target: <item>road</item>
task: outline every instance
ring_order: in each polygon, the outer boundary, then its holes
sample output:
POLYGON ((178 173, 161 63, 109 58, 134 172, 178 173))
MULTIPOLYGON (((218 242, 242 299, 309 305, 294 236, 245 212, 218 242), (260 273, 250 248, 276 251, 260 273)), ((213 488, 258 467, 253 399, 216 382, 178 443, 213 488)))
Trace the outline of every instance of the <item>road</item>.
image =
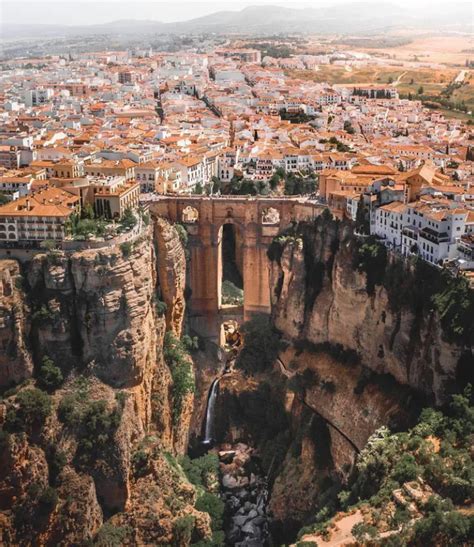
POLYGON ((462 83, 464 80, 466 76, 467 72, 466 70, 461 70, 454 80, 453 83, 462 83))

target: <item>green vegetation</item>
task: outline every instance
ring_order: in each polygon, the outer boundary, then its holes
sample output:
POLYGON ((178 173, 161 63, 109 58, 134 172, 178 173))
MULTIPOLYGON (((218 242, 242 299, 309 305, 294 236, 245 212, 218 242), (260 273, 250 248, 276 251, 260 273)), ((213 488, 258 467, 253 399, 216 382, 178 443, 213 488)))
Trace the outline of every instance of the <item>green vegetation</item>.
POLYGON ((380 89, 375 91, 372 91, 369 95, 369 91, 359 88, 353 88, 353 90, 352 94, 356 96, 360 96, 373 98, 380 99, 390 99, 391 97, 390 91, 385 91, 384 89, 380 89))
POLYGON ((281 168, 278 168, 270 180, 270 185, 272 189, 279 187, 283 182, 285 195, 303 195, 315 193, 319 186, 318 176, 313 172, 309 172, 305 174, 299 173, 288 172, 281 168))
POLYGON ((167 309, 167 304, 163 301, 157 296, 155 298, 155 307, 156 313, 159 317, 163 317, 166 313, 167 309))
POLYGON ((211 518, 211 526, 213 534, 210 540, 199 542, 193 545, 201 547, 219 546, 224 543, 223 521, 224 511, 224 503, 216 493, 216 488, 218 484, 219 463, 217 455, 209 453, 195 459, 191 459, 187 456, 180 457, 179 462, 188 480, 196 487, 197 495, 197 500, 195 506, 197 510, 207 512, 211 518))
POLYGON ((88 239, 91 237, 103 237, 106 233, 107 222, 103 219, 99 218, 94 218, 93 213, 90 217, 88 216, 82 217, 78 214, 73 214, 67 222, 65 229, 67 233, 75 239, 80 240, 88 239))
POLYGON ((115 407, 111 410, 106 400, 90 400, 86 392, 78 390, 63 397, 58 408, 58 416, 65 426, 73 430, 78 439, 78 445, 76 453, 76 459, 79 465, 86 465, 98 459, 103 458, 112 444, 112 439, 120 423, 124 402, 124 394, 117 393, 115 407))
POLYGON ((16 395, 13 402, 9 406, 7 412, 4 426, 6 431, 11 433, 24 432, 28 432, 34 429, 43 427, 45 421, 51 413, 52 409, 52 403, 51 398, 48 394, 41 390, 36 388, 29 388, 21 391, 16 395))
POLYGON ((188 351, 184 343, 175 336, 171 330, 165 334, 163 352, 165 361, 169 368, 172 376, 173 382, 172 395, 173 393, 173 421, 175 425, 179 424, 184 402, 187 395, 194 392, 195 386, 194 375, 192 365, 189 358, 188 351))
POLYGON ((248 47, 252 49, 257 49, 261 51, 262 59, 267 56, 275 58, 287 58, 291 56, 294 51, 293 48, 289 47, 288 45, 269 42, 252 42, 242 47, 248 47))
POLYGON ((53 360, 46 355, 42 358, 42 361, 39 373, 39 380, 41 384, 45 389, 49 389, 53 390, 58 388, 61 384, 63 380, 63 375, 60 368, 56 366, 53 360))
POLYGON ((174 226, 174 227, 177 232, 183 247, 187 247, 189 238, 188 233, 186 229, 182 224, 178 223, 177 222, 174 226))
POLYGON ((136 216, 132 210, 133 209, 127 208, 124 212, 121 219, 120 218, 119 224, 122 232, 123 231, 128 231, 135 227, 138 221, 136 216))
MULTIPOLYGON (((346 510, 355 505, 365 504, 374 515, 392 511, 391 516, 384 514, 382 520, 389 521, 394 532, 393 538, 401 541, 389 545, 466 545, 474 536, 474 518, 467 512, 459 512, 463 507, 468 508, 474 498, 474 464, 470 453, 474 434, 474 411, 472 390, 469 385, 463 394, 454 395, 451 403, 445 413, 429 408, 424 409, 417 425, 405 432, 392 433, 386 428, 381 428, 370 439, 358 458, 354 475, 348 489, 339 493, 328 505, 330 512, 325 515, 325 520, 340 508, 346 510), (427 493, 416 502, 421 518, 413 521, 409 513, 400 509, 396 511, 390 509, 394 490, 408 482, 427 493)), ((374 516, 372 524, 365 522, 354 527, 353 532, 357 540, 364 543, 377 537, 378 531, 375 525, 377 520, 374 516)), ((315 516, 314 524, 304 529, 299 535, 319 529, 319 521, 315 516)))
POLYGON ((124 545, 124 541, 130 533, 129 527, 119 527, 115 526, 108 522, 107 522, 102 525, 95 538, 94 545, 101 547, 120 547, 124 545))
POLYGON ((375 291, 375 286, 382 284, 384 278, 387 261, 387 252, 386 247, 379 242, 372 236, 359 246, 358 245, 355 255, 353 264, 358 271, 366 274, 366 287, 368 295, 373 295, 375 291))
POLYGON ((174 521, 173 530, 174 544, 176 547, 180 547, 184 545, 190 545, 192 533, 195 525, 195 517, 192 515, 185 515, 180 517, 179 517, 174 521))
POLYGON ((120 249, 124 258, 128 258, 131 254, 133 250, 133 244, 130 242, 124 242, 120 244, 120 249))
POLYGON ((237 357, 236 366, 243 369, 248 373, 254 373, 263 371, 271 368, 278 354, 280 347, 280 336, 275 330, 271 324, 270 318, 263 314, 255 316, 241 326, 241 330, 245 343, 243 348, 237 357))
POLYGON ((413 259, 412 267, 406 266, 402 261, 396 260, 389 262, 385 246, 371 237, 362 243, 358 242, 355 249, 353 265, 357 270, 366 274, 367 278, 367 291, 369 295, 374 294, 376 285, 383 285, 388 293, 390 306, 395 311, 403 307, 411 308, 415 314, 418 320, 429 315, 430 310, 436 310, 439 315, 444 334, 449 341, 470 346, 474 344, 474 292, 470 287, 468 281, 463 276, 457 277, 452 276, 447 270, 439 270, 420 258, 413 259))
POLYGON ((243 299, 244 295, 243 290, 239 288, 230 281, 225 279, 222 283, 222 305, 243 305, 243 299))

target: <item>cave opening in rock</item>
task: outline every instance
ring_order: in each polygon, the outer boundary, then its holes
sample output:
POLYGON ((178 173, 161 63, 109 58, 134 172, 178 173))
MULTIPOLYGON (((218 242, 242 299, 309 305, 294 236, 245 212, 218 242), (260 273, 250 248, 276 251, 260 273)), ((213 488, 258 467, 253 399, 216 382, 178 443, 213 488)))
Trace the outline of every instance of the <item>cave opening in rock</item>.
POLYGON ((228 223, 223 225, 221 229, 220 248, 221 275, 220 280, 220 307, 229 306, 242 306, 244 302, 243 263, 243 239, 240 231, 234 224, 228 223))

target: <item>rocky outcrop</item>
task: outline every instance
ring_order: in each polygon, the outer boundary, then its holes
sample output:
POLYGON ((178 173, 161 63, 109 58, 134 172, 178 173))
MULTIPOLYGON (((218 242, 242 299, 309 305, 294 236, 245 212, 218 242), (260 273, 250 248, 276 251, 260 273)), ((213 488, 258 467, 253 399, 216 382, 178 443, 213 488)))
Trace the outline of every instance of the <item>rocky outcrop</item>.
POLYGON ((371 435, 383 425, 398 430, 407 428, 417 416, 420 401, 442 404, 457 384, 460 355, 473 352, 464 341, 448 336, 440 316, 431 303, 430 296, 418 297, 416 306, 406 297, 422 279, 414 265, 382 252, 383 261, 372 260, 377 253, 376 242, 354 236, 352 224, 333 220, 324 214, 313 222, 299 224, 277 238, 270 248, 270 280, 273 323, 288 343, 288 349, 282 352, 275 367, 286 380, 286 388, 294 392, 293 403, 285 405, 291 418, 291 441, 272 485, 270 505, 279 536, 291 542, 291 535, 284 535, 295 523, 304 523, 306 518, 324 506, 324 499, 348 479, 359 451, 363 449, 371 435), (365 272, 360 266, 361 247, 366 243, 370 245, 365 272))
POLYGON ((26 317, 25 303, 22 292, 22 279, 19 264, 12 260, 1 260, 0 265, 0 386, 8 386, 26 379, 32 375, 33 365, 31 357, 26 346, 26 340, 29 326, 26 317))
MULTIPOLYGON (((315 344, 339 344, 358 353, 364 365, 379 374, 388 373, 399 382, 434 398, 437 403, 444 402, 450 388, 455 381, 457 364, 463 350, 462 346, 447 341, 437 313, 432 309, 427 309, 422 316, 416 315, 409 305, 392 308, 389 293, 384 285, 376 285, 371 295, 367 291, 367 276, 354 268, 354 257, 357 245, 352 225, 320 217, 313 223, 300 225, 295 235, 281 240, 271 263, 271 289, 273 317, 276 326, 287 338, 305 340, 315 344)), ((399 271, 406 271, 400 275, 408 275, 409 265, 404 263, 399 271)), ((401 259, 392 257, 388 269, 401 259)))
POLYGON ((13 538, 12 545, 27 541, 44 545, 61 545, 81 543, 94 537, 113 514, 113 523, 123 524, 124 543, 137 544, 170 543, 175 541, 176 519, 193 514, 193 541, 210 537, 209 516, 194 509, 196 495, 193 487, 166 460, 163 454, 183 453, 186 449, 193 402, 191 393, 184 402, 179 419, 173 418, 173 379, 163 357, 163 345, 166 329, 181 335, 184 307, 185 260, 183 247, 175 230, 166 221, 159 221, 131 245, 66 253, 55 251, 37 255, 23 267, 23 277, 15 261, 2 261, 0 267, 0 342, 8 353, 0 355, 0 378, 3 385, 29 378, 30 385, 16 388, 0 405, 0 422, 9 431, 0 435, 0 511, 5 524, 5 537, 13 538), (51 412, 40 430, 12 421, 11 416, 18 409, 17 396, 23 390, 38 386, 45 389, 41 369, 46 356, 63 378, 60 386, 48 384, 51 412), (157 295, 161 295, 169 306, 166 318, 157 307, 157 295), (142 443, 149 443, 151 438, 154 449, 145 453, 142 443), (25 525, 17 526, 18 514, 24 515, 25 525), (144 452, 148 462, 141 466, 144 452))
POLYGON ((178 235, 176 231, 167 221, 159 217, 155 219, 155 240, 157 248, 157 267, 162 297, 166 306, 166 313, 167 323, 177 336, 181 334, 184 317, 185 305, 184 295, 186 280, 186 256, 178 235))

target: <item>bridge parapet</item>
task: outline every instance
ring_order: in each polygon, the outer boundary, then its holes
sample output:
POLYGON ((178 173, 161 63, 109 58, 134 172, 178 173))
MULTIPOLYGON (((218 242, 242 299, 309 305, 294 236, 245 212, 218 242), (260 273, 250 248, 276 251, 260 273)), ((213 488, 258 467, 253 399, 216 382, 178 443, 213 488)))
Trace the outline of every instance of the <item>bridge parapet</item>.
POLYGON ((222 243, 223 225, 232 223, 238 233, 239 248, 242 258, 242 274, 244 289, 243 320, 247 319, 254 313, 270 313, 269 264, 267 250, 273 238, 293 221, 310 220, 321 214, 325 207, 313 199, 301 196, 289 197, 249 196, 153 195, 143 195, 141 201, 149 210, 152 215, 162 216, 173 222, 183 222, 187 228, 189 236, 190 264, 189 280, 191 288, 190 313, 194 327, 201 335, 218 339, 220 328, 219 322, 222 318, 221 290, 222 278, 222 243))

